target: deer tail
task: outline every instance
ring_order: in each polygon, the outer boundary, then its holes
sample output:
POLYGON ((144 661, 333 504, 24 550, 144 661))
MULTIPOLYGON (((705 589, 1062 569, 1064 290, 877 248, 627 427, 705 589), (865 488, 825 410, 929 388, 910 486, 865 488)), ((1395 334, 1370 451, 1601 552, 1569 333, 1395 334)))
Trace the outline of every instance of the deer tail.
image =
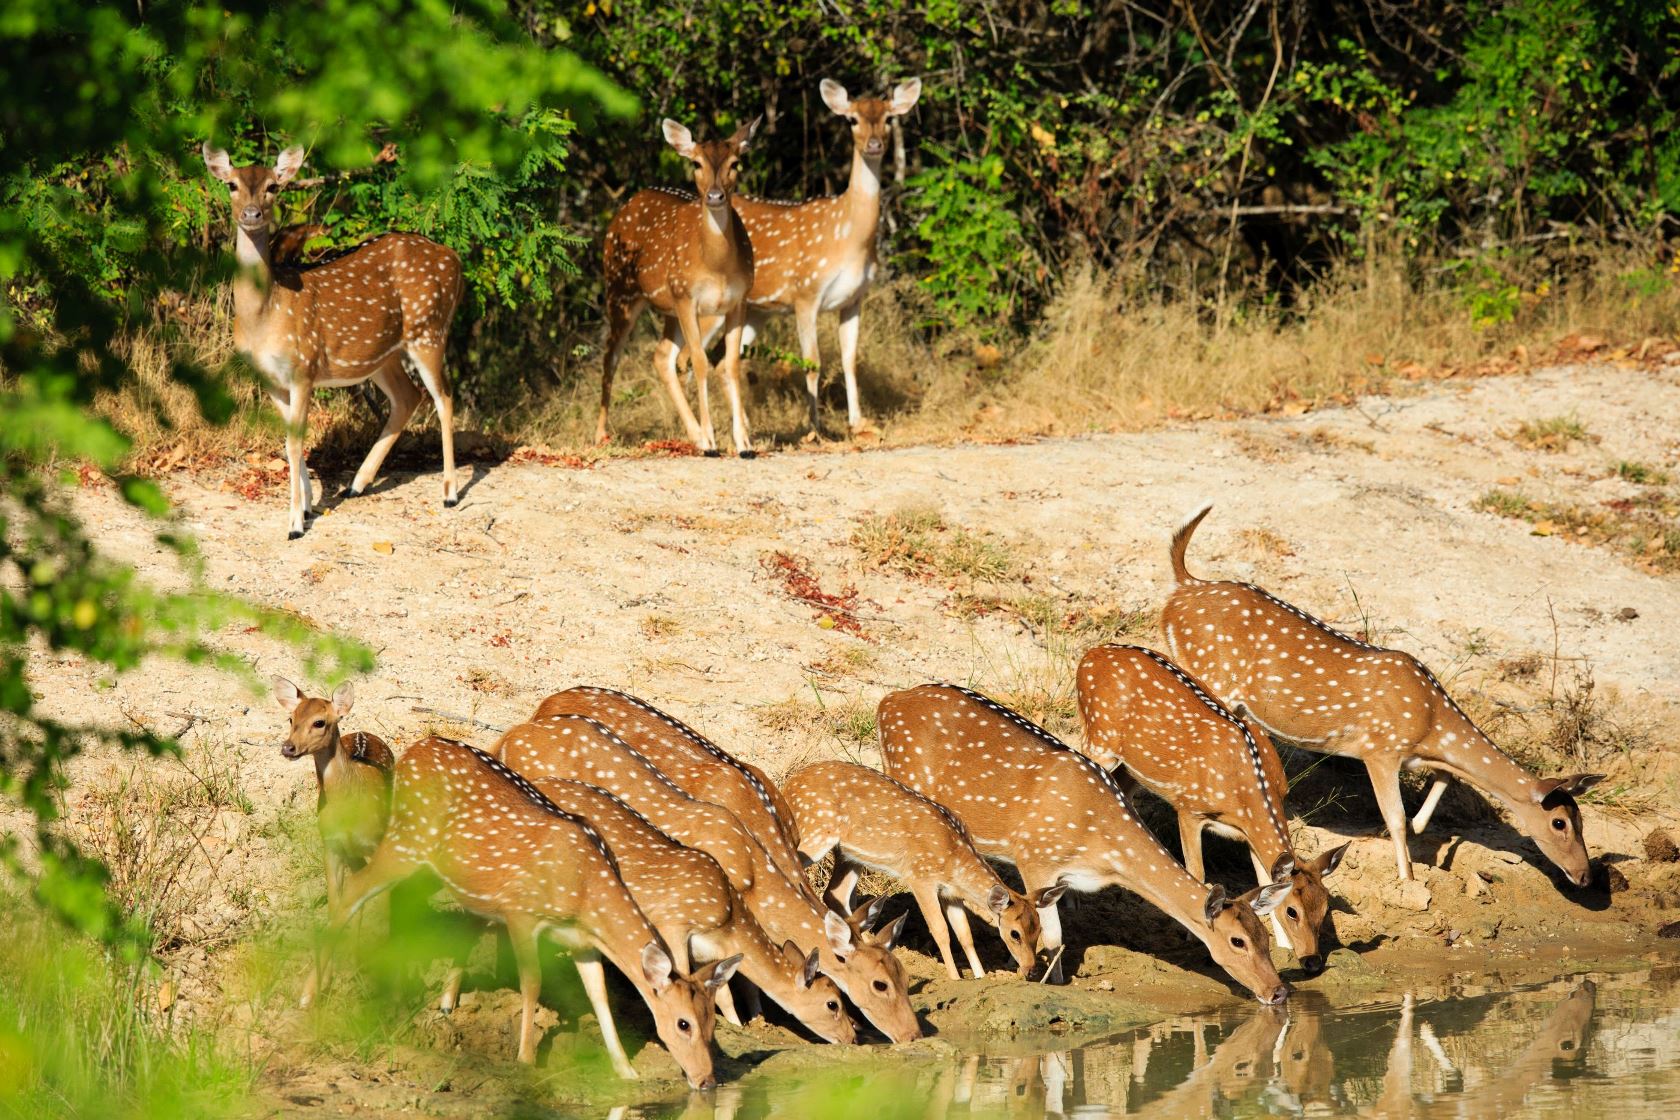
POLYGON ((1207 503, 1194 512, 1173 534, 1170 547, 1170 558, 1176 584, 1196 582, 1195 578, 1189 573, 1185 563, 1185 555, 1190 539, 1198 525, 1212 509, 1212 503, 1207 503))

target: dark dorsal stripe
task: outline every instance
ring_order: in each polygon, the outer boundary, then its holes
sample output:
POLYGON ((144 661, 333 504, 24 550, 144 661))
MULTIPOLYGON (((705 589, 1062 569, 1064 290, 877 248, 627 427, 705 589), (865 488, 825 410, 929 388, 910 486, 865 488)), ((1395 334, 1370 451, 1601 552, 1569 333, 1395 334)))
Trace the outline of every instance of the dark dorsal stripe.
POLYGON ((1028 718, 980 693, 960 685, 946 683, 940 686, 956 691, 995 714, 1027 731, 1051 749, 1061 752, 1084 767, 1126 804, 1124 793, 1111 775, 1086 756, 1074 750, 1065 743, 1028 718))
POLYGON ((617 861, 598 832, 586 819, 562 810, 528 780, 476 746, 455 740, 438 737, 440 741, 465 750, 483 766, 513 786, 535 806, 547 813, 578 826, 611 867, 615 875, 619 872, 617 861))

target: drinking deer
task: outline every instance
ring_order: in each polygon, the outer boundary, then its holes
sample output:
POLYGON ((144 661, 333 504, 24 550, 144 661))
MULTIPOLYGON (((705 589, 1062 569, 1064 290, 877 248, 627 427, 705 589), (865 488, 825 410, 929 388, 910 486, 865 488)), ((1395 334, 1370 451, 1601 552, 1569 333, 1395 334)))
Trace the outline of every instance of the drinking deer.
POLYGON ((1297 859, 1289 833, 1285 799, 1287 780, 1272 741, 1222 706, 1200 683, 1157 652, 1136 646, 1098 646, 1084 654, 1076 674, 1086 753, 1127 787, 1128 781, 1143 785, 1175 807, 1186 870, 1198 880, 1205 880, 1201 833, 1206 828, 1248 844, 1261 885, 1287 878, 1295 885, 1289 899, 1272 914, 1282 943, 1293 950, 1305 970, 1314 976, 1324 969, 1320 943, 1334 938, 1324 878, 1340 864, 1349 844, 1337 846, 1304 863, 1297 859))
MULTIPOLYGON (((830 110, 849 122, 854 143, 849 183, 843 194, 796 203, 737 196, 734 203, 754 250, 754 277, 748 295, 743 346, 749 345, 771 315, 793 313, 805 368, 810 435, 820 435, 818 392, 822 365, 817 323, 819 313, 833 310, 839 314, 838 334, 847 396, 848 427, 854 434, 864 429, 856 372, 861 307, 876 270, 881 187, 881 167, 893 119, 910 113, 920 96, 921 81, 913 78, 897 85, 887 99, 852 98, 840 83, 824 78, 819 93, 830 110)), ((719 325, 714 321, 707 326, 708 343, 719 325)))
POLYGON ((607 422, 614 373, 629 331, 645 308, 650 306, 665 319, 663 334, 653 361, 692 442, 708 455, 718 455, 708 400, 709 363, 701 345, 700 318, 716 316, 723 320, 726 342, 722 366, 731 412, 733 444, 742 459, 755 456, 741 399, 739 358, 744 317, 743 302, 754 276, 753 246, 731 204, 740 160, 759 121, 742 125, 728 140, 696 142, 687 127, 667 118, 662 124, 665 141, 692 165, 698 198, 656 188, 640 191, 614 216, 606 232, 603 256, 607 329, 597 439, 605 443, 609 437, 607 422), (676 371, 679 341, 689 349, 696 373, 699 419, 690 410, 676 371))
MULTIPOLYGON (((549 715, 509 729, 495 748, 506 765, 531 778, 550 776, 588 782, 609 790, 674 838, 708 851, 726 867, 733 850, 720 853, 716 835, 732 850, 741 825, 726 808, 698 800, 691 789, 682 788, 644 756, 639 748, 599 721, 580 715, 549 715), (720 818, 733 823, 733 831, 719 827, 720 818), (707 824, 695 821, 702 806, 707 824)), ((902 917, 881 934, 867 928, 878 908, 863 908, 849 920, 822 907, 808 888, 803 891, 777 869, 756 839, 748 835, 753 865, 750 888, 741 895, 767 934, 779 942, 791 940, 801 951, 819 950, 822 968, 872 1023, 896 1043, 920 1037, 920 1027, 908 1002, 904 971, 890 951, 902 927, 902 917)))
MULTIPOLYGON (((887 695, 878 706, 877 720, 886 772, 958 814, 981 853, 1015 863, 1030 898, 1059 883, 1078 891, 1095 891, 1114 884, 1126 887, 1176 920, 1205 944, 1216 962, 1265 1004, 1281 1003, 1290 994, 1269 959, 1269 936, 1262 922, 1294 889, 1288 878, 1230 900, 1221 886, 1206 887, 1180 866, 1134 816, 1126 796, 1106 771, 1021 715, 969 689, 951 685, 927 685, 887 695)), ((1057 910, 1053 903, 1040 910, 1043 949, 1054 951, 1064 943, 1057 910)), ((1060 979, 1059 955, 1051 977, 1060 979)))
MULTIPOLYGON (((791 940, 775 946, 710 854, 672 839, 624 801, 595 785, 563 779, 535 778, 532 784, 564 811, 589 821, 600 833, 617 860, 621 878, 670 949, 678 971, 688 971, 692 960, 710 961, 733 957, 740 959, 739 972, 821 1038, 836 1043, 855 1043, 855 1030, 842 1005, 839 987, 821 972, 818 951, 803 952, 791 940)), ((724 1007, 726 1017, 739 1024, 731 1006, 724 1007)))
POLYGON ((713 1030, 713 994, 732 977, 740 958, 713 961, 687 974, 677 972, 671 951, 624 886, 614 856, 591 823, 559 809, 532 784, 484 752, 462 743, 431 736, 409 747, 395 766, 392 805, 387 831, 365 866, 349 876, 342 909, 332 919, 321 952, 320 968, 350 917, 372 897, 428 866, 469 911, 505 924, 518 967, 523 1006, 517 1057, 525 1063, 535 1060, 534 1015, 541 984, 538 943, 545 932, 572 950, 574 963, 599 1023, 615 1070, 625 1079, 637 1076, 618 1038, 607 997, 601 956, 623 972, 653 1012, 658 1035, 696 1090, 715 1085, 710 1047, 713 1030))
POLYGON ((636 749, 696 797, 727 807, 760 840, 776 867, 817 901, 807 886, 798 850, 796 817, 773 781, 759 768, 741 760, 679 720, 637 698, 614 690, 591 686, 580 686, 550 695, 541 702, 533 718, 562 714, 583 715, 599 721, 633 744, 636 749))
MULTIPOLYGON (((1185 555, 1192 533, 1212 507, 1201 508, 1174 533, 1169 550, 1175 585, 1163 612, 1162 627, 1172 658, 1227 704, 1239 705, 1268 733, 1311 750, 1357 759, 1366 764, 1385 825, 1392 836, 1400 878, 1412 879, 1400 778, 1402 768, 1424 767, 1469 782, 1502 803, 1541 850, 1576 886, 1586 886, 1592 874, 1576 798, 1603 777, 1594 773, 1538 779, 1502 752, 1450 698, 1435 676, 1413 656, 1355 639, 1250 583, 1197 580, 1186 568, 1185 555)), ((1447 779, 1438 777, 1412 827, 1421 832, 1447 779)))
POLYGON ((442 432, 445 507, 456 506, 458 495, 453 446, 453 404, 444 361, 448 332, 465 287, 460 259, 452 249, 417 234, 384 233, 322 264, 307 266, 277 264, 271 252, 269 228, 279 191, 296 176, 305 156, 302 147, 284 149, 274 165, 232 166, 228 153, 205 143, 201 153, 210 172, 229 186, 239 270, 233 281, 235 346, 268 381, 269 391, 285 423, 290 486, 289 540, 301 537, 314 508, 304 454, 308 409, 314 389, 350 386, 372 379, 390 401, 388 419, 344 494, 359 496, 376 476, 386 456, 422 398, 402 364, 405 358, 415 369, 436 407, 442 432))
POLYGON ((952 953, 948 920, 976 978, 986 975, 975 949, 965 907, 995 923, 1023 978, 1029 975, 1035 963, 1040 933, 1038 908, 1053 905, 1063 888, 1055 885, 1031 901, 1007 886, 978 852, 962 823, 945 807, 876 770, 842 761, 810 764, 788 776, 781 788, 797 819, 801 854, 814 863, 832 850, 836 855, 827 893, 830 903, 847 911, 860 866, 881 870, 905 882, 922 913, 951 980, 961 976, 952 953))

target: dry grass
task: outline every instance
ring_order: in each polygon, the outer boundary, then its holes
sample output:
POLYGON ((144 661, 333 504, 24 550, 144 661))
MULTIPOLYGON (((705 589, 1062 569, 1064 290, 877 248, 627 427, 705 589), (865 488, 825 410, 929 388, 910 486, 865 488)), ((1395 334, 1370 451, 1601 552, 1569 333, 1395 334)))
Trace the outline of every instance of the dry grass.
POLYGON ((989 534, 977 533, 947 523, 937 509, 930 507, 909 507, 892 513, 861 518, 851 537, 851 543, 870 566, 896 570, 917 578, 946 580, 965 579, 977 582, 996 582, 1008 578, 1018 566, 1005 547, 989 534))
POLYGON ((1515 431, 1506 436, 1526 449, 1553 452, 1565 451, 1579 442, 1597 442, 1597 438, 1590 433, 1575 415, 1568 415, 1530 420, 1520 423, 1515 431))
POLYGON ((1639 568, 1660 573, 1680 572, 1680 497, 1654 487, 1632 497, 1612 499, 1593 506, 1533 499, 1514 491, 1495 489, 1482 494, 1473 505, 1477 509, 1530 523, 1533 535, 1552 536, 1612 549, 1639 568))

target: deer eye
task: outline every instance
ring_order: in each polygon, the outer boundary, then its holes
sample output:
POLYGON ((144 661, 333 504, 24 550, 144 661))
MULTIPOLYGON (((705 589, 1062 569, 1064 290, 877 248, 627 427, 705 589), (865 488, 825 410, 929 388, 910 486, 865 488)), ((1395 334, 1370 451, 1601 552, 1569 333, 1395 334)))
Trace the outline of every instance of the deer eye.
POLYGON ((1299 913, 1295 907, 1291 906, 1286 909, 1287 916, 1292 919, 1297 920, 1299 919, 1299 913))
POLYGON ((1010 935, 1013 940, 1017 941, 1021 941, 1021 933, 1017 930, 1011 930, 1010 935))
POLYGON ((1552 827, 1559 832, 1566 830, 1566 822, 1560 818, 1554 818, 1552 822, 1552 827))
POLYGON ((275 183, 267 183, 264 189, 265 194, 271 195, 277 192, 279 186, 275 183))
POLYGON ((889 985, 884 980, 876 979, 872 985, 875 991, 882 993, 886 993, 889 989, 889 985))
POLYGON ((832 1013, 836 1013, 840 1010, 837 1001, 830 999, 825 1004, 827 1010, 832 1013))
POLYGON ((1247 944, 1245 939, 1241 937, 1231 937, 1231 943, 1233 947, 1240 950, 1246 948, 1247 944))
POLYGON ((689 1020, 685 1018, 679 1018, 677 1022, 677 1026, 680 1032, 687 1034, 691 1032, 692 1026, 689 1020))
POLYGON ((1575 1045, 1573 1041, 1564 1041, 1561 1045, 1561 1049, 1566 1052, 1569 1052, 1575 1050, 1575 1045))
POLYGON ((316 719, 312 726, 317 729, 321 729, 325 727, 325 723, 324 719, 316 719))

